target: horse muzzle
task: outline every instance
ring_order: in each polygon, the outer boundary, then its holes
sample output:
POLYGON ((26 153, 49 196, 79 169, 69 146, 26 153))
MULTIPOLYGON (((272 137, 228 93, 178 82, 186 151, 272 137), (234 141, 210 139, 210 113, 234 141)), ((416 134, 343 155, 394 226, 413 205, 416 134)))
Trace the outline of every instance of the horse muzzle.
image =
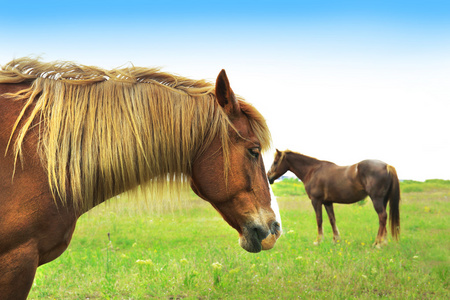
POLYGON ((273 248, 277 240, 281 234, 281 229, 280 225, 277 221, 273 221, 269 227, 262 226, 257 224, 251 224, 244 226, 239 241, 240 246, 248 252, 257 253, 263 250, 268 250, 273 248))
POLYGON ((281 225, 276 221, 272 223, 270 233, 261 243, 262 247, 262 250, 269 250, 273 248, 276 242, 281 235, 282 234, 281 225))
POLYGON ((276 178, 275 179, 275 175, 274 177, 270 171, 267 173, 267 177, 270 184, 273 184, 276 178))

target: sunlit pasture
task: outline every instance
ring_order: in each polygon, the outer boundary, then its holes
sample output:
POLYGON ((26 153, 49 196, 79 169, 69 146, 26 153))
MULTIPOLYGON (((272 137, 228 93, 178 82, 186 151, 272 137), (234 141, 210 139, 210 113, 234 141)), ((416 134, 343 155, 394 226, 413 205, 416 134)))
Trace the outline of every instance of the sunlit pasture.
POLYGON ((274 183, 274 192, 278 196, 283 223, 283 235, 272 250, 254 254, 245 252, 238 244, 238 235, 208 203, 192 196, 188 206, 166 213, 151 213, 143 203, 133 204, 130 199, 123 197, 96 208, 80 218, 72 241, 67 251, 58 259, 39 268, 29 299, 281 299, 376 299, 380 298, 399 299, 447 299, 449 293, 450 221, 450 181, 402 182, 401 223, 402 228, 399 242, 390 241, 383 249, 372 248, 378 227, 378 219, 369 199, 352 205, 335 205, 336 217, 342 240, 336 244, 332 243, 332 233, 324 210, 324 242, 318 246, 312 245, 317 233, 314 212, 301 183, 293 179, 274 183))

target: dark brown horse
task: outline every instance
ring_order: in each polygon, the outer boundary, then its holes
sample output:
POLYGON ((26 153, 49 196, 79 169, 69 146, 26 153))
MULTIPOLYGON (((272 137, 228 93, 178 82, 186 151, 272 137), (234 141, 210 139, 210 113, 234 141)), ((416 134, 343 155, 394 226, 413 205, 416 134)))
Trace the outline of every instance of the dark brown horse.
POLYGON ((332 203, 348 204, 357 202, 369 195, 379 218, 379 229, 374 245, 378 247, 387 242, 387 232, 386 228, 387 214, 386 209, 388 201, 390 205, 390 214, 389 219, 392 236, 397 240, 400 232, 400 224, 399 207, 400 197, 399 182, 395 168, 379 160, 365 160, 350 166, 339 166, 331 162, 323 161, 288 150, 281 152, 276 150, 274 161, 268 173, 268 177, 271 184, 278 178, 288 171, 293 172, 304 184, 306 192, 311 200, 315 211, 318 228, 318 236, 314 244, 319 244, 323 238, 322 221, 322 203, 325 207, 333 230, 333 241, 341 240, 337 227, 332 203))
MULTIPOLYGON (((122 192, 141 189, 150 184, 150 192, 157 195, 162 188, 173 188, 178 191, 187 183, 201 197, 212 204, 229 224, 239 232, 241 246, 250 253, 272 248, 281 233, 273 208, 270 190, 260 153, 270 145, 270 135, 264 119, 255 108, 234 94, 224 71, 219 74, 215 86, 205 81, 195 81, 150 69, 133 67, 108 71, 67 62, 47 63, 25 58, 9 62, 0 72, 0 299, 25 299, 31 287, 37 267, 53 260, 63 253, 69 244, 78 218, 93 207, 122 192)), ((153 196, 152 203, 159 200, 153 196)))

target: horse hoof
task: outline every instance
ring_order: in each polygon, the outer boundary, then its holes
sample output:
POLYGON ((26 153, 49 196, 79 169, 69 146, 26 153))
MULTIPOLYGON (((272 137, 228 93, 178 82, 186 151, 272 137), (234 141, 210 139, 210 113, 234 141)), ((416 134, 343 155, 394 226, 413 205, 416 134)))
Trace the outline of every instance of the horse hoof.
POLYGON ((372 246, 374 247, 372 248, 381 249, 381 244, 379 242, 375 242, 372 246))

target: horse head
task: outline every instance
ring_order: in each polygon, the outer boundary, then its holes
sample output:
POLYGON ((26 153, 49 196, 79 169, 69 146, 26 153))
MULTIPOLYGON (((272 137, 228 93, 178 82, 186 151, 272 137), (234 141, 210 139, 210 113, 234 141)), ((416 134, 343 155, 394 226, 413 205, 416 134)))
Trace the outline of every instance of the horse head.
POLYGON ((224 112, 229 123, 228 130, 226 134, 229 144, 227 151, 223 145, 223 136, 216 136, 208 148, 193 162, 191 185, 195 193, 208 202, 219 212, 227 223, 238 231, 240 237, 239 242, 241 247, 250 252, 256 252, 271 249, 281 234, 281 226, 271 205, 277 200, 272 195, 265 172, 261 153, 262 143, 251 124, 252 113, 261 117, 257 111, 248 104, 237 99, 230 86, 226 73, 223 69, 217 78, 215 89, 215 97, 220 109, 224 112))
POLYGON ((270 169, 268 173, 267 174, 270 184, 273 184, 273 182, 289 170, 289 167, 287 162, 285 158, 285 152, 280 151, 276 149, 274 160, 270 169))

